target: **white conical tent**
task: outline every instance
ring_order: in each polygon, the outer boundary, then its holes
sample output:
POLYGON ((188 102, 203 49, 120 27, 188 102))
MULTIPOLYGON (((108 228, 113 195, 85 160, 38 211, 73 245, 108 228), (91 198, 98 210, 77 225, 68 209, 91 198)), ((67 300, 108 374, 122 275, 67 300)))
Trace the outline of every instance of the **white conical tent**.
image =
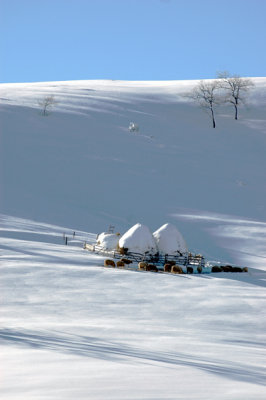
POLYGON ((154 238, 159 252, 163 254, 167 254, 172 255, 179 254, 179 252, 183 253, 187 252, 187 247, 186 243, 181 234, 175 226, 169 223, 167 223, 159 228, 159 229, 152 234, 154 238))
POLYGON ((148 227, 139 223, 138 223, 131 228, 120 238, 119 243, 119 248, 127 248, 129 252, 135 252, 143 254, 143 253, 148 252, 153 254, 157 252, 157 247, 153 236, 148 227))

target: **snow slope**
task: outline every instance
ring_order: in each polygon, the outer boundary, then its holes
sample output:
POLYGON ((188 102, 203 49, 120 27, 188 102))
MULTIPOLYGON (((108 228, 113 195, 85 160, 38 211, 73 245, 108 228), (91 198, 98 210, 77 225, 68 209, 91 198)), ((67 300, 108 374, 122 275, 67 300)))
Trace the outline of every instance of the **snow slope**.
MULTIPOLYGON (((221 235, 220 225, 210 218, 212 225, 206 224, 210 212, 221 219, 248 220, 255 228, 255 222, 265 222, 265 167, 266 126, 265 122, 266 78, 254 78, 255 87, 250 94, 247 105, 240 108, 240 120, 234 121, 231 107, 219 109, 217 117, 217 129, 213 130, 207 115, 198 107, 183 97, 197 82, 193 81, 152 82, 89 81, 60 82, 0 85, 1 97, 0 117, 1 123, 1 213, 98 233, 107 230, 109 224, 115 225, 115 230, 123 233, 137 222, 144 223, 153 232, 166 222, 175 223, 183 235, 190 249, 204 253, 208 258, 223 258, 231 262, 243 262, 241 243, 237 248, 224 250, 229 246, 221 235), (54 94, 57 103, 49 117, 42 117, 39 113, 38 100, 49 94, 54 94), (127 128, 132 121, 139 125, 140 133, 130 133, 127 128), (183 219, 180 215, 202 216, 206 219, 183 219), (215 226, 211 234, 208 228, 215 226)), ((264 255, 259 246, 250 250, 264 255)))
POLYGON ((166 399, 243 400, 264 399, 266 395, 265 343, 266 221, 265 211, 266 145, 266 78, 255 78, 255 86, 245 107, 241 108, 239 121, 234 121, 232 110, 227 107, 221 108, 217 117, 217 129, 212 129, 208 116, 182 96, 197 82, 129 82, 107 81, 64 82, 1 85, 0 125, 0 274, 1 280, 0 339, 1 369, 0 396, 6 400, 28 399, 104 399, 157 400, 166 399), (203 253, 208 259, 220 259, 249 266, 249 273, 174 276, 103 268, 103 259, 82 249, 82 243, 96 241, 96 234, 107 230, 110 223, 122 234, 137 222, 147 225, 153 232, 166 222, 176 225, 186 240, 189 250, 203 253), (41 117, 37 100, 53 93, 57 102, 50 116, 41 117), (127 128, 130 122, 138 123, 140 133, 130 133, 127 128), (64 245, 63 234, 69 237, 69 246, 64 245))
MULTIPOLYGON (((1 374, 0 397, 6 400, 66 399, 155 400, 163 399, 232 400, 265 399, 266 370, 265 366, 266 346, 266 328, 265 299, 266 272, 254 269, 245 274, 177 275, 149 273, 103 268, 103 259, 77 247, 62 245, 62 231, 71 236, 71 232, 57 226, 42 225, 16 218, 1 217, 1 227, 5 228, 0 242, 1 260, 1 314, 0 344, 1 374)), ((91 235, 77 231, 74 242, 94 239, 91 235)))

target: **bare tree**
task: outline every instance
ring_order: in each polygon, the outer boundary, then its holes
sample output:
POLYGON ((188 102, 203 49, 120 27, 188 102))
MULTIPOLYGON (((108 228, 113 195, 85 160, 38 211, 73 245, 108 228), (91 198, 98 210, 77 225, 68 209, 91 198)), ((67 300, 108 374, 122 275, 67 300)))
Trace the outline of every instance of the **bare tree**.
POLYGON ((219 80, 219 84, 220 88, 224 89, 226 93, 225 97, 225 101, 233 105, 235 111, 234 116, 236 121, 238 118, 238 108, 239 104, 244 102, 246 95, 249 90, 255 84, 251 80, 247 78, 243 78, 237 75, 231 75, 226 70, 222 72, 217 72, 217 76, 219 80))
POLYGON ((41 108, 41 113, 43 116, 47 116, 48 114, 48 112, 51 108, 56 103, 55 100, 54 95, 49 95, 51 96, 46 96, 42 99, 38 101, 38 103, 41 108))
POLYGON ((199 83, 193 90, 189 97, 192 98, 199 103, 199 104, 203 109, 207 111, 211 118, 213 128, 217 127, 216 126, 215 115, 214 111, 216 105, 220 104, 220 99, 217 91, 218 91, 219 87, 217 79, 212 81, 200 81, 199 83))

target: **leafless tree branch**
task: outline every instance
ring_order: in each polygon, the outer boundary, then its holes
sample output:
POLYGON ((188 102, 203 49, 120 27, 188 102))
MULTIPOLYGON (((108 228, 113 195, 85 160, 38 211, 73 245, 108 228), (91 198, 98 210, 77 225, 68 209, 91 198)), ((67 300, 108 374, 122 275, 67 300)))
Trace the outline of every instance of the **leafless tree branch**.
POLYGON ((237 75, 232 75, 227 71, 222 71, 217 73, 217 77, 219 82, 219 87, 225 91, 225 101, 233 105, 235 111, 234 116, 236 121, 238 118, 238 108, 239 104, 244 103, 247 93, 251 88, 254 84, 251 79, 241 77, 237 75))
POLYGON ((218 93, 219 87, 218 82, 219 81, 215 80, 210 82, 206 81, 200 81, 199 83, 192 91, 188 96, 194 100, 204 109, 210 114, 212 121, 212 125, 214 129, 216 127, 215 114, 215 106, 221 103, 221 100, 218 93))
POLYGON ((49 95, 51 96, 46 96, 42 99, 39 100, 38 103, 41 108, 41 112, 43 116, 47 116, 48 114, 49 109, 54 105, 56 104, 56 102, 54 96, 55 95, 49 95))

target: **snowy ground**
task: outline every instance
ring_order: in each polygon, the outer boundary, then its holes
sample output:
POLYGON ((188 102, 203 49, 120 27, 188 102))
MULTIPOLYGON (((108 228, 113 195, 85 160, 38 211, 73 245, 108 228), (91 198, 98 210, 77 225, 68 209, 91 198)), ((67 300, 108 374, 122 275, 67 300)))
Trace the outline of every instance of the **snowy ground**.
POLYGON ((193 400, 258 400, 266 398, 266 320, 265 316, 266 254, 266 160, 265 156, 266 142, 266 78, 255 78, 255 87, 246 106, 241 109, 239 122, 233 121, 230 108, 221 108, 217 116, 217 129, 213 131, 207 115, 182 97, 196 82, 139 82, 99 81, 1 85, 0 209, 1 349, 1 397, 6 400, 68 399, 193 400), (82 242, 95 240, 95 234, 106 230, 111 223, 122 233, 137 222, 145 223, 153 232, 166 222, 175 223, 184 236, 190 250, 203 253, 207 259, 219 259, 249 267, 249 274, 176 275, 103 269, 103 259, 82 249, 82 242), (49 117, 39 115, 38 102, 46 94, 54 94, 57 102, 49 117), (132 121, 141 126, 138 134, 130 133, 127 128, 132 121), (77 235, 68 247, 63 244, 64 232, 70 239, 74 229, 77 235))
POLYGON ((103 268, 103 258, 90 254, 81 247, 83 239, 93 240, 94 236, 83 232, 76 232, 76 239, 67 246, 63 244, 62 231, 71 236, 72 232, 65 229, 2 216, 1 221, 2 236, 0 245, 1 257, 1 328, 0 332, 1 354, 1 394, 3 399, 125 399, 224 399, 237 400, 264 399, 266 394, 266 303, 266 271, 250 269, 249 273, 213 274, 201 276, 160 274, 117 270, 103 268))
MULTIPOLYGON (((254 223, 266 221, 265 199, 266 195, 266 119, 265 115, 266 95, 266 78, 254 78, 255 87, 250 93, 245 105, 240 107, 238 122, 234 120, 233 109, 228 106, 217 109, 217 129, 212 128, 208 115, 184 96, 197 82, 193 81, 151 82, 93 81, 56 82, 23 84, 0 84, 0 109, 1 133, 0 162, 0 211, 5 214, 97 233, 105 231, 111 223, 121 234, 138 222, 146 224, 153 232, 166 222, 176 224, 192 251, 204 253, 210 259, 222 259, 229 262, 243 263, 243 254, 248 240, 232 237, 233 231, 229 229, 221 235, 220 220, 242 221, 249 220, 255 229, 254 223), (38 101, 51 93, 55 96, 56 103, 48 117, 41 117, 38 101), (139 125, 140 133, 129 133, 128 126, 133 121, 139 125), (206 217, 184 219, 183 214, 206 217), (231 248, 236 241, 238 248, 231 248), (218 215, 218 220, 210 217, 218 215)), ((265 244, 247 251, 261 258, 266 252, 265 244)), ((248 244, 255 243, 253 233, 248 244)), ((255 236, 265 237, 265 230, 255 236)))

